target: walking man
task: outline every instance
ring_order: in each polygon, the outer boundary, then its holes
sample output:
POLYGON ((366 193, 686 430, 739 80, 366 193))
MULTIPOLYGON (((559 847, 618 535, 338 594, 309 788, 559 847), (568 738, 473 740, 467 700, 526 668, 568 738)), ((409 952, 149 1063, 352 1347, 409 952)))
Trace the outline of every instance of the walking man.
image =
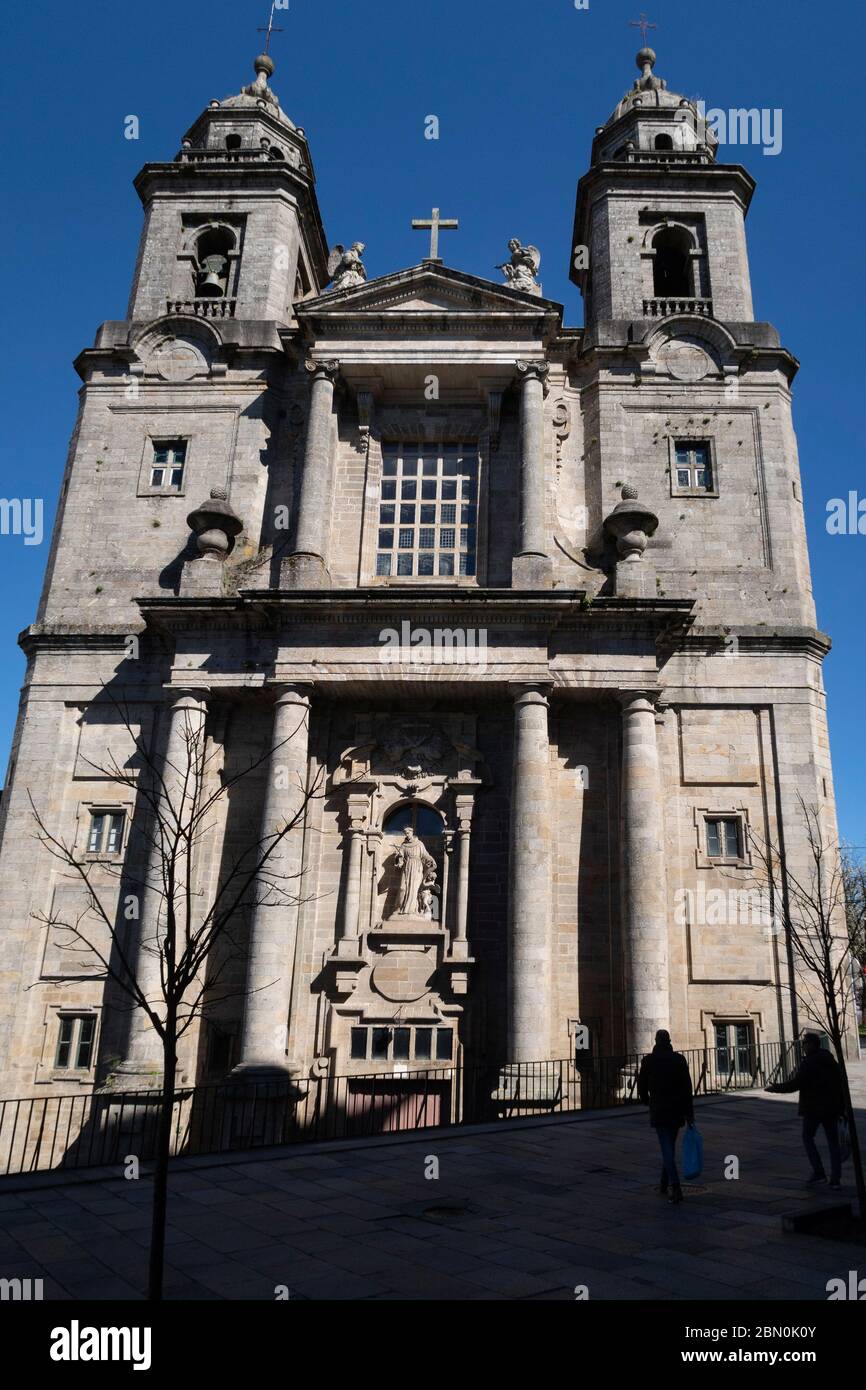
POLYGON ((782 1093, 799 1092, 799 1114, 802 1118, 802 1139, 812 1170, 806 1182, 807 1187, 826 1181, 826 1173, 815 1139, 818 1128, 823 1127, 828 1142, 831 1170, 829 1186, 837 1191, 841 1186, 841 1153, 839 1141, 839 1119, 843 1112, 843 1091, 841 1070, 836 1060, 829 1051, 821 1047, 820 1038, 813 1032, 803 1037, 804 1057, 794 1076, 788 1081, 769 1084, 766 1088, 767 1092, 782 1093))
POLYGON ((641 1102, 649 1105, 651 1126, 656 1129, 663 1161, 659 1190, 673 1205, 681 1202, 683 1198, 676 1162, 676 1144, 679 1131, 685 1123, 692 1124, 694 1119, 692 1085, 687 1063, 684 1057, 673 1050, 670 1035, 666 1030, 659 1030, 655 1036, 655 1045, 651 1054, 642 1059, 638 1080, 638 1097, 641 1102))

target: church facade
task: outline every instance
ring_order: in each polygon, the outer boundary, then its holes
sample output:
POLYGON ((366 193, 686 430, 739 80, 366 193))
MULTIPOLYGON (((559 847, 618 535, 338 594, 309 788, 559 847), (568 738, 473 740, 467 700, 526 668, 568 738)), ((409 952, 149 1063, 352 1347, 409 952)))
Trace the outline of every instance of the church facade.
MULTIPOLYGON (((83 884, 37 844, 31 801, 52 831, 72 846, 124 921, 124 862, 142 853, 135 787, 105 775, 109 762, 130 766, 125 722, 176 774, 190 728, 207 740, 207 777, 231 790, 217 799, 213 830, 195 849, 200 901, 210 901, 244 844, 291 822, 280 862, 298 892, 276 905, 263 890, 239 919, 231 986, 183 1038, 177 1079, 187 1085, 236 1075, 361 1076, 570 1058, 581 1048, 606 1058, 647 1049, 657 1027, 669 1027, 678 1047, 707 1048, 722 1068, 801 1031, 794 963, 754 845, 773 845, 795 871, 809 866, 799 795, 833 826, 834 804, 821 668, 829 643, 816 627, 790 395, 797 362, 753 310, 745 221, 755 182, 742 166, 722 163, 696 108, 655 76, 652 50, 641 50, 638 79, 593 139, 590 167, 578 186, 570 272, 585 301, 585 328, 566 327, 561 306, 543 295, 536 249, 513 238, 500 284, 448 267, 435 241, 421 264, 368 280, 360 243, 328 253, 308 140, 278 104, 265 54, 250 87, 202 112, 172 162, 146 164, 135 182, 146 214, 129 306, 76 361, 83 384, 40 611, 21 639, 28 663, 6 794, 0 867, 0 1074, 5 1097, 58 1093, 116 1078, 145 1086, 159 1059, 154 1034, 116 1003, 98 959, 65 940, 62 922, 87 920, 83 884)), ((149 998, 158 995, 158 958, 143 947, 156 928, 147 897, 123 929, 149 998)))

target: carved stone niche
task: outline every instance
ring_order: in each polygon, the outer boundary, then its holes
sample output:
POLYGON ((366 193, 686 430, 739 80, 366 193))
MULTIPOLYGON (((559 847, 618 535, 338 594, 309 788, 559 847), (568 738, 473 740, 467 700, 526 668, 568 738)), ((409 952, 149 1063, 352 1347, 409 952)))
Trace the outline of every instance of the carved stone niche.
POLYGON ((345 985, 354 977, 353 990, 408 1005, 440 993, 466 994, 471 960, 467 939, 469 844, 474 799, 484 780, 481 755, 475 746, 475 718, 470 716, 369 714, 356 720, 356 742, 344 752, 333 779, 334 791, 344 786, 351 823, 366 845, 365 871, 358 868, 362 856, 358 843, 349 844, 348 918, 344 912, 342 937, 332 958, 345 985), (364 976, 354 962, 366 962, 371 968, 364 976))

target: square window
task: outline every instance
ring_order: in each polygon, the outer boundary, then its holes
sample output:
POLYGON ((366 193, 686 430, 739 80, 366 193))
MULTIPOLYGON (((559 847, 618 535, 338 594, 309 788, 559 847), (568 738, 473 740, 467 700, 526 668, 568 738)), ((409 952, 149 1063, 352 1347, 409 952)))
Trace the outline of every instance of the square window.
POLYGON ((677 482, 680 487, 688 488, 690 484, 690 470, 687 468, 679 468, 677 471, 677 482))
POLYGON ((410 554, 400 554, 398 557, 398 565, 397 572, 398 576, 411 576, 413 573, 413 556, 410 554))
POLYGON ((383 456, 383 477, 388 478, 395 478, 397 474, 397 458, 387 454, 383 456))
POLYGON ((438 460, 436 455, 425 455, 423 459, 422 472, 424 477, 435 477, 438 472, 438 460))
POLYGON ((417 480, 403 478, 401 485, 401 499, 415 500, 417 495, 417 480))
POLYGON ((420 521, 422 525, 431 525, 435 523, 436 517, 436 510, 435 505, 421 504, 420 509, 420 521))
POLYGON ((394 560, 386 552, 397 550, 396 574, 400 577, 454 577, 458 563, 460 576, 476 575, 475 547, 477 543, 477 449, 470 445, 388 445, 383 455, 383 464, 394 462, 393 476, 381 482, 376 572, 381 578, 394 575, 394 560), (460 558, 442 552, 460 550, 460 558), (462 524, 458 539, 457 520, 462 524), (399 497, 399 510, 394 504, 399 497))
POLYGON ((381 491, 382 500, 396 500, 396 481, 392 480, 383 480, 381 491))
POLYGON ((454 524, 456 521, 456 505, 450 504, 442 504, 440 511, 440 521, 444 524, 454 524))
POLYGON ((401 528, 399 531, 399 548, 404 550, 413 548, 414 540, 414 528, 401 528))
POLYGON ((454 559, 453 555, 440 555, 439 560, 439 576, 454 576, 454 559))
POLYGON ((421 576, 432 576, 434 573, 434 553, 420 553, 418 557, 418 574, 421 576))
POLYGON ((61 1015, 58 1022, 58 1036, 54 1063, 55 1069, 89 1071, 92 1064, 96 1031, 96 1017, 93 1013, 82 1015, 61 1015))
POLYGON ((400 505, 400 523, 404 525, 414 525, 415 519, 415 503, 404 504, 400 505))
POLYGON ((394 533, 393 529, 380 529, 378 535, 378 544, 381 549, 389 549, 393 548, 394 540, 394 533))
POLYGON ((445 500, 456 500, 457 492, 457 483, 456 479, 451 480, 443 479, 442 484, 442 498, 445 500))
POLYGON ((150 475, 150 487, 164 490, 177 491, 183 486, 184 467, 186 456, 187 442, 183 440, 152 442, 153 457, 150 475))
POLYGON ((388 554, 378 554, 376 562, 376 572, 377 576, 391 576, 391 571, 392 557, 388 554))
POLYGON ((380 515, 379 519, 381 525, 392 525, 395 521, 396 508, 392 505, 380 505, 380 515))
POLYGON ((92 811, 88 833, 87 849, 90 854, 118 855, 122 851, 125 819, 125 812, 100 811, 92 811))
POLYGON ((454 549, 455 544, 456 530, 452 527, 440 527, 439 540, 440 548, 444 550, 449 550, 454 549))
POLYGON ((421 527, 419 531, 419 547, 425 549, 432 549, 435 545, 435 527, 421 527))
POLYGON ((418 471, 419 461, 417 457, 404 457, 402 465, 402 472, 404 476, 409 475, 417 475, 418 471))
POLYGON ((437 483, 435 479, 429 480, 423 478, 422 483, 421 496, 423 500, 431 501, 436 499, 437 493, 437 483))
POLYGON ((711 859, 739 859, 743 857, 743 845, 742 824, 739 817, 720 817, 706 820, 707 848, 707 856, 711 859))

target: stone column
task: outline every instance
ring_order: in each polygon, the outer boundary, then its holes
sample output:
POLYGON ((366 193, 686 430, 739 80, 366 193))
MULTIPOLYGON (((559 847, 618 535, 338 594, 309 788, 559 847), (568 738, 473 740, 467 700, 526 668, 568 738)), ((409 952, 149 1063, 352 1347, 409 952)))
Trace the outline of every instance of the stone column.
MULTIPOLYGON (((200 775, 194 764, 205 755, 203 746, 207 691, 184 688, 169 690, 167 720, 157 813, 151 818, 148 836, 145 883, 141 896, 139 941, 136 962, 136 979, 145 997, 160 1015, 164 1015, 160 947, 166 924, 166 903, 164 881, 167 849, 174 826, 188 824, 192 798, 200 788, 200 775)), ((126 1057, 117 1070, 127 1084, 144 1087, 160 1084, 163 1054, 162 1043, 143 1010, 137 1008, 131 1015, 129 1040, 126 1057)), ((177 871, 182 874, 186 868, 185 860, 178 857, 177 871)), ((176 908, 179 927, 181 905, 178 901, 176 908)))
POLYGON ((529 589, 550 587, 552 580, 552 562, 548 554, 545 515, 544 403, 549 367, 543 362, 517 362, 521 393, 520 416, 520 514, 519 549, 512 563, 512 586, 529 589))
POLYGON ((668 938, 662 800, 656 730, 656 696, 641 692, 625 692, 620 696, 623 720, 622 789, 622 875, 623 929, 626 1005, 626 1043, 628 1051, 644 1053, 652 1049, 656 1029, 669 1027, 668 938))
POLYGON ((552 811, 550 797, 548 725, 548 700, 540 688, 522 689, 516 694, 510 832, 508 955, 509 1063, 548 1060, 551 1007, 551 877, 552 811))
POLYGON ((250 931, 245 1007, 239 1061, 234 1074, 253 1076, 287 1075, 292 1069, 287 1057, 287 1033, 291 1002, 299 904, 306 891, 303 880, 304 806, 308 785, 310 695, 304 687, 287 686, 280 688, 275 705, 267 786, 265 792, 260 835, 263 842, 291 822, 296 822, 268 860, 256 888, 250 931))
POLYGON ((330 584, 328 547, 333 466, 332 443, 332 423, 335 386, 339 371, 339 362, 309 362, 305 365, 312 376, 310 404, 293 553, 282 563, 281 584, 283 588, 327 588, 330 584))

